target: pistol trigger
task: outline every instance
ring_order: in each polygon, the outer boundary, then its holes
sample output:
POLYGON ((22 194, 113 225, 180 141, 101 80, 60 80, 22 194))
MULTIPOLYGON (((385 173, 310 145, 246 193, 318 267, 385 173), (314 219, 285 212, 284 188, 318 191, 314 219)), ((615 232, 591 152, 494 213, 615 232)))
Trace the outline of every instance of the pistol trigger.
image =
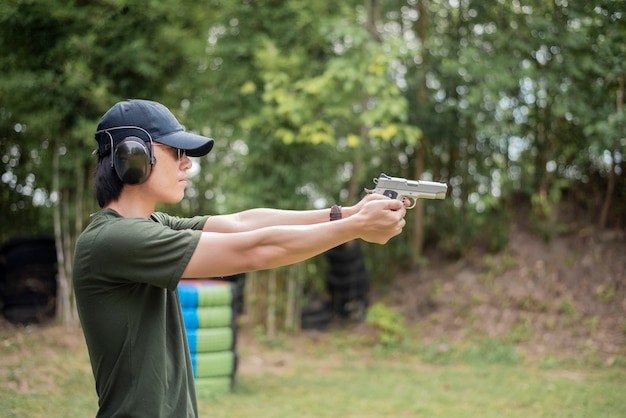
POLYGON ((411 205, 406 207, 407 209, 411 209, 415 207, 417 202, 417 198, 406 197, 405 195, 404 199, 408 199, 411 203, 411 205))

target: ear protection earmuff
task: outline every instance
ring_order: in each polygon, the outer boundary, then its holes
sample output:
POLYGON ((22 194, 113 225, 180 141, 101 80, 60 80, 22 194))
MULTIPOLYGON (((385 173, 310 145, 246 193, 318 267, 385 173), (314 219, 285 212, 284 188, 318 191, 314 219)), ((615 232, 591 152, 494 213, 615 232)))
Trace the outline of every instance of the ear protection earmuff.
POLYGON ((121 141, 115 148, 112 159, 115 170, 118 176, 124 183, 133 185, 142 183, 147 180, 151 172, 151 167, 154 162, 153 159, 152 150, 147 147, 144 141, 137 137, 130 136, 121 141))
POLYGON ((133 185, 140 184, 146 181, 150 175, 152 166, 155 162, 153 151, 153 147, 152 138, 148 132, 142 128, 137 126, 121 126, 99 131, 96 134, 104 132, 108 135, 110 143, 105 149, 110 147, 111 153, 111 166, 123 183, 133 185), (113 137, 109 131, 119 129, 136 129, 145 133, 148 138, 148 142, 136 136, 127 136, 115 146, 113 137))

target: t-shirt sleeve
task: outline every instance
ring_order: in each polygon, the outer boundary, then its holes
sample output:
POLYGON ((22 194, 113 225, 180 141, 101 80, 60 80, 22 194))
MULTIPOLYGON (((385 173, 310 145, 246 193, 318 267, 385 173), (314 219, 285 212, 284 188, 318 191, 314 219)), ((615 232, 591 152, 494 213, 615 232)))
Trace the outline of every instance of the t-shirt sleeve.
POLYGON ((151 215, 151 219, 157 222, 176 230, 182 230, 186 229, 201 230, 209 217, 210 216, 197 216, 189 218, 183 218, 169 215, 165 213, 161 212, 155 212, 151 215))
POLYGON ((196 247, 201 235, 201 226, 206 221, 206 217, 184 219, 174 218, 167 220, 165 215, 163 224, 160 219, 126 218, 113 222, 101 231, 96 247, 92 249, 92 262, 96 264, 93 268, 101 273, 100 278, 104 280, 144 283, 173 290, 175 289, 196 247))

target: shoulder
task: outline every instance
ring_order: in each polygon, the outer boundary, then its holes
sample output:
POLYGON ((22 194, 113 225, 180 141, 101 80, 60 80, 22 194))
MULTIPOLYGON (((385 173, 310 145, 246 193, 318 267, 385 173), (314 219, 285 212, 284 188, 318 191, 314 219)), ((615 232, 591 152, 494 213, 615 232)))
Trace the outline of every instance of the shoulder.
POLYGON ((150 219, 142 218, 126 218, 111 210, 103 210, 94 215, 90 224, 77 242, 77 249, 81 248, 102 261, 109 258, 130 257, 143 257, 161 252, 165 249, 172 251, 189 246, 195 246, 200 237, 202 228, 208 217, 180 218, 174 217, 163 213, 153 214, 150 219))
POLYGON ((111 235, 118 237, 146 232, 150 230, 161 230, 166 226, 153 220, 139 217, 124 217, 112 210, 104 210, 94 215, 90 224, 86 231, 91 231, 96 232, 101 236, 111 235))
POLYGON ((105 209, 93 215, 90 223, 78 240, 77 244, 77 248, 88 246, 90 249, 90 253, 95 253, 104 256, 107 254, 112 255, 120 251, 133 251, 138 248, 142 247, 142 243, 149 242, 166 234, 175 232, 165 225, 146 218, 127 218, 120 215, 115 211, 105 209))

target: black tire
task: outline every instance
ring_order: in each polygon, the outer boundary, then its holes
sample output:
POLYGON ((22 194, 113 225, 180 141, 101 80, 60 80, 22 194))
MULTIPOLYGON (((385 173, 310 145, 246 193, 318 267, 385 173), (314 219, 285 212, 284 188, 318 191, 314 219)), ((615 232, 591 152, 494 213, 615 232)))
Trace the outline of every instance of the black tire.
POLYGON ((331 321, 333 316, 331 310, 323 310, 314 313, 310 313, 306 315, 302 315, 301 320, 301 329, 306 330, 326 330, 331 321))
POLYGON ((363 272, 365 272, 365 262, 363 258, 359 258, 349 262, 337 263, 330 264, 329 273, 335 276, 348 276, 363 272))
POLYGON ((325 253, 328 259, 329 263, 341 263, 348 262, 352 261, 356 259, 363 258, 363 255, 358 242, 350 242, 333 248, 329 250, 325 253))
POLYGON ((332 274, 327 274, 326 281, 327 287, 332 288, 344 288, 351 287, 355 285, 360 285, 369 283, 369 277, 365 271, 362 271, 355 274, 348 276, 336 276, 332 274))

